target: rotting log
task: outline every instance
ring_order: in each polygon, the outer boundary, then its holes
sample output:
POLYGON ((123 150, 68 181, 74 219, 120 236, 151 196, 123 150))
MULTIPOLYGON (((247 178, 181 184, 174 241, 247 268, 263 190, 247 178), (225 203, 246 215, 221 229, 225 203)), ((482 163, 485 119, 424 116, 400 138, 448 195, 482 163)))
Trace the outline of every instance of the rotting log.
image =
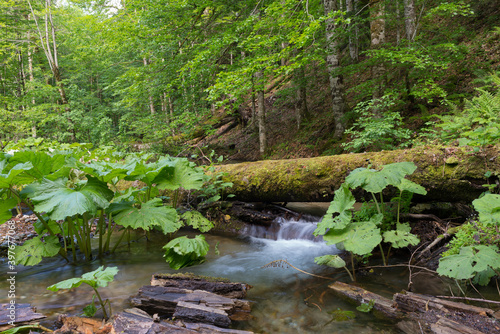
POLYGON ((0 331, 3 331, 13 327, 15 327, 8 323, 12 323, 18 326, 32 324, 37 321, 46 318, 44 314, 36 313, 36 310, 29 304, 13 304, 7 303, 5 304, 0 304, 0 331))
POLYGON ((152 286, 172 287, 191 290, 202 290, 210 292, 229 298, 246 298, 247 290, 251 288, 250 285, 242 283, 235 283, 228 281, 224 281, 219 278, 213 278, 184 274, 153 274, 151 281, 152 286))
POLYGON ((374 302, 373 310, 375 315, 385 318, 393 319, 397 319, 402 317, 402 313, 397 310, 393 305, 393 301, 377 294, 371 292, 359 287, 337 281, 329 286, 335 293, 343 297, 349 301, 355 302, 359 305, 363 303, 369 303, 372 299, 374 302))
POLYGON ((427 196, 415 196, 415 201, 427 201, 452 202, 465 201, 470 202, 486 190, 482 185, 488 183, 484 172, 489 171, 494 175, 500 175, 500 162, 498 158, 498 147, 489 147, 479 152, 473 152, 471 148, 457 147, 424 146, 410 149, 378 152, 283 160, 270 160, 223 165, 217 167, 217 171, 227 173, 223 180, 234 184, 226 191, 235 195, 235 199, 250 202, 259 201, 270 202, 331 201, 335 190, 344 182, 346 176, 356 168, 368 166, 368 160, 374 168, 390 163, 412 161, 416 164, 417 170, 408 178, 428 189, 427 196))

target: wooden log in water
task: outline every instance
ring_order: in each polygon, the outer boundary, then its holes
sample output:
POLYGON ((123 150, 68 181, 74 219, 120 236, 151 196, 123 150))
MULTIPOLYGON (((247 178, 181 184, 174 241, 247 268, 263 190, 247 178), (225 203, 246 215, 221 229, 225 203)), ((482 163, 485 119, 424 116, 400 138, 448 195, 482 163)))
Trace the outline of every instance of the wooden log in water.
POLYGON ((158 314, 167 316, 171 316, 175 313, 179 303, 183 302, 201 305, 218 310, 224 311, 228 316, 238 312, 250 312, 250 301, 229 298, 205 291, 199 290, 191 290, 172 287, 152 286, 145 286, 140 289, 138 294, 131 299, 132 305, 141 309, 151 314, 158 314))
POLYGON ((165 322, 166 321, 155 321, 148 313, 136 308, 128 309, 114 316, 113 317, 112 322, 115 333, 140 334, 147 333, 161 333, 184 334, 199 334, 198 331, 193 330, 165 322))
POLYGON ((230 298, 246 298, 247 290, 251 288, 250 285, 242 283, 235 283, 219 278, 213 278, 198 276, 190 274, 153 274, 151 281, 151 286, 173 287, 191 290, 202 290, 210 292, 230 298))
POLYGON ((8 323, 12 323, 17 326, 31 324, 37 321, 46 317, 42 314, 36 312, 34 308, 29 304, 13 304, 8 303, 4 304, 0 304, 0 332, 15 326, 13 326, 8 323))
POLYGON ((445 313, 455 312, 459 312, 488 317, 493 317, 494 311, 490 309, 447 300, 440 299, 435 297, 429 296, 408 292, 404 293, 398 293, 394 295, 394 299, 399 309, 405 312, 420 312, 422 313, 432 309, 445 313))
POLYGON ((197 304, 190 302, 179 301, 177 305, 176 309, 173 315, 174 318, 186 321, 198 323, 204 323, 221 327, 228 327, 231 325, 231 321, 227 313, 227 312, 217 308, 211 307, 201 304, 197 304))
POLYGON ((335 293, 342 296, 348 300, 356 302, 358 305, 364 303, 368 303, 372 300, 374 300, 374 307, 373 305, 374 314, 380 316, 384 318, 395 319, 401 318, 402 314, 393 306, 393 301, 389 299, 356 286, 340 282, 337 281, 329 286, 335 293))

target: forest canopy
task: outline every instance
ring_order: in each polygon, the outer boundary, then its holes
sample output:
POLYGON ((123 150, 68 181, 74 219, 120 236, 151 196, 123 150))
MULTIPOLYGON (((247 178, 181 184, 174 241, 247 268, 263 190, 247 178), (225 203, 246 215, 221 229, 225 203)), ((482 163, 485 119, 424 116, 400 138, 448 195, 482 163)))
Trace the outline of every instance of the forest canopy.
POLYGON ((291 133, 297 142, 319 154, 326 154, 407 147, 419 142, 460 140, 464 144, 479 146, 495 143, 499 136, 492 125, 500 123, 498 116, 500 55, 499 0, 470 1, 410 0, 391 1, 343 0, 251 0, 239 1, 213 0, 89 1, 85 0, 63 1, 41 0, 15 1, 1 0, 0 5, 0 122, 2 143, 30 137, 39 137, 66 142, 86 142, 124 146, 139 142, 176 155, 188 141, 215 133, 229 116, 240 129, 254 134, 249 142, 256 143, 262 157, 271 149, 278 150, 288 145, 292 138, 279 139, 273 133, 273 117, 293 120, 278 131, 291 133), (301 137, 297 130, 308 133, 301 137))

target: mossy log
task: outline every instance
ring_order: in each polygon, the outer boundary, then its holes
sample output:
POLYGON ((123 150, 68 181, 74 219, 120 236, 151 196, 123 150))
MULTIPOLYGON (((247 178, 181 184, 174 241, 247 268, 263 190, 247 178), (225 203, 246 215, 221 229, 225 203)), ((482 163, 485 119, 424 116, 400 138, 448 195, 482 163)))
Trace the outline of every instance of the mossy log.
POLYGON ((470 202, 487 189, 483 185, 489 182, 485 175, 488 170, 496 178, 500 173, 500 162, 498 158, 498 147, 489 147, 478 153, 469 148, 456 147, 424 146, 411 149, 354 154, 283 160, 270 160, 223 165, 218 167, 217 171, 227 173, 223 180, 227 182, 232 182, 234 186, 226 191, 235 195, 235 199, 250 202, 257 201, 272 202, 331 201, 335 190, 344 182, 346 176, 354 169, 372 164, 372 168, 378 168, 384 165, 397 162, 413 161, 418 169, 408 178, 428 189, 428 193, 425 197, 421 196, 416 197, 416 201, 427 201, 454 202, 465 201, 470 202))

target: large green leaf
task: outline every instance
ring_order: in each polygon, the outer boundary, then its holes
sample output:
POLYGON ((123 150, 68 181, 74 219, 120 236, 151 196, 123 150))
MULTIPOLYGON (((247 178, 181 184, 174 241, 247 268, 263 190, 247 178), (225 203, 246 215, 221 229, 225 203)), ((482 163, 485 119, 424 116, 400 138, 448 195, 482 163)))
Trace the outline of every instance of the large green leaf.
POLYGON ((12 214, 11 209, 13 209, 17 204, 17 200, 14 198, 7 198, 9 199, 1 200, 0 198, 0 224, 4 223, 12 217, 12 214))
POLYGON ((344 249, 355 254, 362 255, 368 254, 383 240, 380 234, 380 230, 374 222, 360 222, 349 224, 344 230, 339 230, 331 229, 324 235, 323 239, 329 244, 343 243, 344 249))
POLYGON ((209 231, 210 230, 214 227, 213 223, 202 215, 200 212, 196 211, 187 211, 181 216, 183 220, 185 220, 187 226, 190 226, 204 233, 209 231))
POLYGON ((32 199, 35 204, 35 209, 39 212, 47 212, 52 220, 61 220, 69 216, 80 215, 87 212, 94 213, 99 209, 104 209, 108 207, 113 196, 113 192, 107 187, 107 184, 92 177, 88 176, 88 180, 84 186, 79 190, 74 189, 67 187, 65 179, 59 179, 55 181, 44 179, 37 187, 37 189, 32 199))
POLYGON ((176 238, 172 240, 163 247, 165 251, 164 258, 171 268, 177 270, 187 266, 196 265, 205 261, 205 256, 208 252, 209 246, 203 235, 199 235, 194 238, 190 239, 185 236, 176 238))
POLYGON ((145 230, 149 230, 157 225, 164 233, 172 233, 177 231, 182 225, 178 217, 177 211, 170 207, 164 206, 160 198, 155 198, 143 204, 140 209, 133 206, 131 201, 127 209, 124 203, 120 212, 114 216, 114 220, 119 224, 125 227, 130 227, 134 229, 141 228, 145 230))
POLYGON ((26 266, 32 266, 37 264, 41 262, 43 257, 50 257, 54 256, 58 253, 61 248, 59 241, 57 236, 48 236, 44 237, 44 241, 40 238, 42 237, 38 236, 34 238, 26 241, 23 245, 17 246, 15 250, 16 264, 20 264, 26 266))
POLYGON ((337 268, 342 268, 346 266, 346 262, 341 258, 337 255, 323 255, 325 256, 316 257, 315 259, 315 263, 319 265, 326 265, 330 267, 337 268))
POLYGON ((75 288, 83 284, 87 284, 94 288, 106 287, 108 283, 113 281, 115 276, 119 271, 117 267, 109 267, 103 270, 104 266, 100 266, 99 268, 91 272, 85 273, 79 278, 73 278, 62 281, 52 285, 47 288, 48 290, 56 292, 62 289, 70 289, 75 288))
POLYGON ((489 225, 496 224, 500 224, 500 195, 494 194, 487 194, 482 197, 473 201, 473 205, 476 210, 479 214, 479 220, 483 223, 489 225))
POLYGON ((158 176, 159 174, 164 175, 171 175, 174 173, 174 169, 173 162, 169 161, 165 159, 161 159, 157 162, 152 163, 148 163, 140 159, 135 158, 122 167, 127 170, 127 176, 124 178, 127 180, 138 180, 143 182, 150 186, 154 183, 158 182, 153 182, 158 176))
MULTIPOLYGON (((12 185, 17 185, 25 183, 26 179, 18 175, 24 172, 33 168, 32 162, 27 162, 25 163, 19 163, 13 166, 5 173, 3 171, 4 168, 2 168, 2 173, 0 173, 0 188, 8 188, 12 185)), ((32 181, 31 177, 29 182, 32 181)))
POLYGON ((365 190, 372 193, 379 193, 389 185, 398 186, 406 175, 412 174, 416 169, 416 165, 412 162, 400 162, 383 166, 382 170, 378 171, 373 169, 363 168, 358 168, 353 171, 346 177, 346 181, 352 189, 359 187, 361 187, 365 190))
POLYGON ((325 215, 322 220, 318 225, 314 233, 315 236, 324 235, 328 229, 334 228, 335 229, 343 229, 350 223, 352 218, 352 214, 351 209, 353 209, 356 200, 349 189, 347 184, 343 183, 340 188, 335 191, 334 199, 331 203, 325 215), (334 217, 332 215, 338 212, 338 215, 334 217))
POLYGON ((165 189, 174 190, 182 187, 187 190, 195 189, 196 190, 201 189, 203 182, 203 178, 204 174, 202 170, 196 167, 186 159, 177 159, 170 163, 174 170, 169 169, 164 172, 159 174, 153 181, 161 189, 165 189))
POLYGON ((25 172, 25 176, 24 183, 28 183, 34 180, 40 180, 51 175, 50 179, 55 179, 58 177, 63 177, 69 171, 69 167, 65 167, 65 163, 66 155, 60 154, 49 155, 48 153, 40 151, 21 151, 15 153, 13 157, 9 160, 9 164, 16 163, 21 163, 32 162, 33 168, 25 172))
POLYGON ((82 163, 74 158, 67 160, 67 165, 80 170, 95 177, 101 181, 108 183, 114 180, 112 179, 119 180, 125 178, 127 175, 127 170, 123 164, 107 162, 108 161, 93 161, 86 164, 82 163))
POLYGON ((476 274, 494 269, 500 269, 500 255, 496 246, 476 245, 478 246, 472 246, 462 247, 459 254, 452 255, 441 258, 436 272, 441 275, 457 279, 468 279, 474 277, 476 274))
POLYGON ((396 229, 397 230, 386 231, 383 235, 384 241, 391 244, 393 248, 400 248, 405 247, 409 245, 413 245, 413 246, 417 245, 420 241, 418 237, 414 234, 410 233, 411 229, 410 225, 407 222, 402 224, 398 223, 396 229))
POLYGON ((402 179, 400 184, 396 186, 401 192, 403 191, 407 191, 415 194, 426 195, 427 193, 426 189, 423 187, 407 179, 402 179))

